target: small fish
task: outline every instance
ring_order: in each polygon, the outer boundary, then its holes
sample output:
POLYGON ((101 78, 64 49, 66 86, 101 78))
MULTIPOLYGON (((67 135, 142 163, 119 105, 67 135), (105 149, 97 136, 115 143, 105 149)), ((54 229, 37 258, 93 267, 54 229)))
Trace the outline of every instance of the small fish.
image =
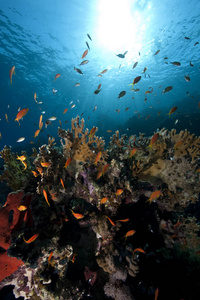
POLYGON ((53 255, 53 251, 52 251, 49 256, 48 259, 48 266, 50 266, 50 261, 53 255))
POLYGON ((82 55, 82 59, 85 58, 88 53, 88 49, 86 49, 82 55))
POLYGON ((155 144, 159 137, 159 133, 155 133, 153 137, 151 139, 150 143, 148 147, 151 147, 155 144))
POLYGON ((36 171, 32 171, 32 172, 35 178, 36 177, 39 175, 39 173, 38 175, 36 171))
POLYGON ((132 236, 134 234, 135 234, 136 231, 134 230, 130 230, 130 232, 129 230, 123 238, 125 238, 126 241, 127 237, 132 236))
POLYGON ((130 107, 127 107, 125 110, 125 112, 129 110, 130 107))
POLYGON ((27 207, 23 205, 21 205, 16 208, 20 211, 24 211, 27 210, 27 207))
POLYGON ((195 65, 191 63, 191 62, 190 60, 190 66, 194 67, 193 66, 195 65))
POLYGON ((10 80, 11 86, 12 84, 12 79, 13 73, 15 75, 16 74, 15 71, 15 66, 11 66, 13 67, 11 68, 9 74, 10 80))
POLYGON ((180 148, 183 143, 183 140, 181 140, 175 144, 174 149, 176 150, 180 148))
POLYGON ((28 244, 36 240, 36 239, 39 235, 40 234, 37 234, 33 235, 30 239, 26 240, 25 240, 24 236, 23 238, 26 244, 27 243, 28 244))
POLYGON ((105 216, 110 222, 113 226, 117 226, 116 225, 109 217, 105 215, 105 216))
POLYGON ((172 64, 176 66, 180 66, 181 64, 181 63, 176 61, 174 62, 169 62, 172 64))
POLYGON ((41 166, 44 167, 48 168, 48 167, 52 165, 52 163, 50 162, 41 162, 41 166))
POLYGON ((93 127, 90 131, 89 135, 87 136, 90 138, 92 138, 96 132, 97 131, 97 127, 93 127))
POLYGON ((38 98, 36 93, 34 93, 34 99, 37 104, 37 98, 38 98))
POLYGON ((41 114, 45 114, 47 112, 43 111, 42 110, 41 114))
POLYGON ((116 193, 114 193, 118 196, 122 194, 123 193, 123 189, 117 189, 116 193))
POLYGON ((30 108, 25 108, 21 110, 17 113, 15 120, 16 121, 19 123, 20 126, 19 120, 21 119, 28 113, 29 109, 30 108))
POLYGON ((74 67, 74 70, 78 73, 82 75, 83 75, 83 72, 78 68, 74 67))
POLYGON ((74 104, 69 108, 73 109, 76 105, 74 104))
POLYGON ((87 41, 86 42, 87 47, 90 51, 90 47, 87 41))
POLYGON ((172 90, 173 87, 171 86, 169 86, 165 88, 162 92, 162 94, 164 94, 172 90))
POLYGON ((43 190, 43 194, 46 201, 49 206, 50 206, 48 199, 46 190, 44 188, 43 190))
POLYGON ((146 71, 148 69, 145 67, 142 72, 143 75, 146 71))
POLYGON ((41 113, 39 121, 39 129, 41 130, 43 126, 43 122, 42 121, 43 115, 41 113))
POLYGON ((200 100, 198 104, 198 110, 200 107, 200 100))
POLYGON ((75 218, 77 219, 81 219, 85 216, 83 214, 75 213, 71 208, 70 210, 75 218))
POLYGON ((184 76, 184 77, 187 82, 190 82, 190 77, 187 75, 184 76))
POLYGON ((145 254, 146 253, 143 249, 139 248, 135 248, 132 254, 134 254, 136 252, 140 252, 145 254))
POLYGON ((170 118, 170 115, 174 113, 177 109, 177 106, 176 106, 172 108, 167 115, 169 115, 170 118))
POLYGON ((118 222, 127 222, 131 219, 127 218, 126 219, 122 219, 115 221, 118 222))
POLYGON ((95 160, 94 164, 97 165, 97 164, 100 160, 102 153, 101 151, 99 152, 98 153, 95 160))
POLYGON ((187 37, 183 37, 188 40, 191 38, 187 37))
POLYGON ((65 110, 64 108, 63 114, 65 114, 68 110, 68 108, 66 108, 65 110))
POLYGON ((108 198, 109 197, 106 197, 102 198, 100 203, 103 204, 105 204, 107 202, 108 198))
POLYGON ((60 181, 63 188, 65 189, 64 182, 62 178, 61 177, 60 181))
POLYGON ((96 104, 93 110, 94 112, 97 108, 96 104))
POLYGON ((73 264, 75 262, 75 258, 77 255, 78 254, 74 253, 72 258, 71 261, 73 264))
POLYGON ((118 112, 119 115, 120 109, 116 110, 118 109, 115 110, 115 111, 118 112))
POLYGON ((25 139, 25 137, 21 137, 15 142, 23 142, 25 139))
POLYGON ((2 135, 0 131, 0 139, 2 139, 2 135))
POLYGON ((129 157, 130 159, 137 151, 137 149, 135 148, 131 150, 129 157))
POLYGON ((116 56, 118 56, 120 58, 125 58, 125 54, 126 55, 128 51, 125 51, 124 54, 116 54, 116 56))
POLYGON ((34 139, 35 138, 39 135, 40 131, 40 129, 36 130, 36 131, 34 135, 34 139))
POLYGON ((162 191, 161 190, 157 190, 153 192, 152 192, 149 198, 146 202, 149 202, 151 204, 152 201, 157 199, 161 196, 159 195, 162 195, 162 191))
POLYGON ((27 169, 27 163, 24 161, 20 161, 23 163, 24 167, 23 171, 27 169))
POLYGON ((71 162, 72 160, 72 158, 69 158, 66 162, 64 166, 64 168, 67 168, 71 162))
POLYGON ((178 226, 182 224, 181 220, 180 222, 179 220, 173 227, 173 229, 176 229, 178 226))
POLYGON ((99 73, 101 74, 101 75, 106 73, 108 70, 109 69, 105 69, 99 73))
POLYGON ((111 133, 113 131, 111 130, 107 130, 108 133, 111 133))
POLYGON ((200 168, 198 168, 195 172, 195 174, 200 173, 200 168))
POLYGON ((55 96, 57 92, 57 91, 54 87, 52 91, 55 96))
POLYGON ((6 113, 5 116, 7 123, 9 123, 8 119, 8 115, 6 113))
POLYGON ((55 116, 53 116, 47 119, 50 121, 54 121, 58 118, 55 116))
POLYGON ((92 41, 92 39, 89 34, 87 34, 88 38, 92 41))
POLYGON ((17 160, 24 161, 26 160, 26 156, 24 155, 18 156, 17 154, 17 160))
POLYGON ((150 118, 150 113, 146 118, 146 120, 150 118))
POLYGON ((158 54, 160 51, 161 50, 157 50, 154 55, 154 56, 158 54))
POLYGON ((174 124, 176 125, 177 124, 179 120, 177 119, 176 119, 174 124))
POLYGON ((54 81, 62 75, 58 73, 55 75, 54 81))
POLYGON ((90 61, 89 60, 86 60, 82 61, 79 65, 81 66, 86 64, 90 61))
POLYGON ((135 77, 133 81, 130 85, 132 85, 132 89, 134 85, 138 83, 141 79, 141 76, 136 76, 138 77, 135 77))
POLYGON ((77 83, 73 86, 77 87, 80 86, 80 83, 77 83))
POLYGON ((158 298, 159 289, 158 287, 155 291, 155 296, 154 300, 157 300, 158 298))
POLYGON ((99 90, 101 88, 101 84, 99 84, 97 89, 99 90))
POLYGON ((98 172, 96 179, 98 180, 103 174, 102 172, 98 172))
POLYGON ((197 42, 193 45, 195 46, 199 44, 199 42, 197 42))
POLYGON ((118 99, 124 96, 125 96, 126 92, 127 91, 121 91, 118 96, 118 99))
POLYGON ((94 94, 99 94, 101 90, 98 89, 94 91, 94 94))
POLYGON ((138 62, 135 62, 133 65, 133 69, 137 67, 136 66, 138 65, 138 62))
POLYGON ((107 171, 109 167, 109 164, 106 164, 103 168, 102 174, 104 175, 107 171))

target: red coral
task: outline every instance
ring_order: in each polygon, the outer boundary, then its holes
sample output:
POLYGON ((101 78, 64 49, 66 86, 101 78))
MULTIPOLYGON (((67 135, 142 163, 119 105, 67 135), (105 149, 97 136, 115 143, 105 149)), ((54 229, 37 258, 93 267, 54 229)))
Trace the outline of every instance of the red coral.
MULTIPOLYGON (((28 193, 25 196, 23 190, 19 190, 19 191, 8 194, 6 202, 0 210, 0 247, 6 250, 10 247, 10 239, 12 232, 18 229, 23 221, 23 219, 28 227, 33 225, 32 213, 29 207, 31 202, 32 194, 28 193), (27 211, 19 211, 17 207, 22 204, 27 207, 27 211), (12 213, 12 221, 8 220, 10 219, 12 213)), ((23 264, 22 261, 12 257, 8 257, 6 252, 0 254, 0 264, 1 272, 0 281, 14 272, 19 266, 23 264)))

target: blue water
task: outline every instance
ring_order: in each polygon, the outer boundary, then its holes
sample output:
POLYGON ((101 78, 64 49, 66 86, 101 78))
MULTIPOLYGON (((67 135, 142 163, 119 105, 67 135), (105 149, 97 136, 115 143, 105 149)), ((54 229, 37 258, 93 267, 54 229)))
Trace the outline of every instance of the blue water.
POLYGON ((106 130, 120 130, 121 134, 129 135, 141 132, 151 136, 159 127, 186 129, 199 136, 200 107, 198 110, 198 104, 200 100, 200 43, 194 46, 195 42, 200 42, 200 0, 180 1, 170 0, 136 1, 120 0, 92 0, 88 1, 46 0, 38 1, 10 0, 0 2, 0 99, 1 103, 0 116, 0 131, 2 135, 0 142, 0 150, 5 145, 28 147, 33 140, 36 146, 42 143, 46 143, 48 134, 57 138, 57 130, 60 120, 64 129, 71 128, 71 119, 82 114, 87 128, 98 127, 98 135, 103 136, 108 143, 110 134, 106 130), (42 111, 46 111, 43 117, 44 122, 51 116, 58 117, 55 121, 41 132, 37 138, 32 137, 38 128, 39 117, 42 111), (28 114, 24 117, 19 126, 15 119, 19 108, 29 108, 28 114), (87 49, 86 40, 91 50, 85 58, 89 60, 88 64, 79 66, 83 52, 87 49), (143 76, 134 88, 141 89, 137 92, 132 92, 130 84, 136 76, 143 76), (9 77, 9 71, 14 64, 16 71, 11 85, 9 77), (173 106, 178 106, 177 111, 169 118, 167 114, 173 106), (174 86, 170 92, 162 94, 162 90, 169 86, 174 86), (97 96, 93 93, 101 83, 101 91, 97 96), (126 90, 126 95, 118 100, 119 92, 126 90), (38 97, 36 101, 42 101, 41 105, 37 104, 33 97, 36 92, 38 97), (15 142, 21 137, 25 137, 25 141, 20 144, 15 142), (80 75, 75 71, 74 67, 81 69, 84 74, 80 75), (179 61, 182 66, 175 66, 169 62, 179 61), (96 76, 105 69, 109 70, 101 77, 96 76), (151 86, 154 91, 146 96, 145 93, 151 86), (126 52, 125 58, 120 58, 115 55, 126 52), (185 74, 190 76, 190 83, 184 79, 185 74), (54 81, 54 77, 57 73, 62 75, 54 81), (137 68, 133 69, 134 62, 138 62, 137 68), (63 114, 64 108, 68 108, 67 114, 63 114), (52 93, 53 88, 57 90, 56 94, 52 93), (92 41, 88 38, 87 34, 91 35, 92 41), (8 123, 4 115, 8 114, 8 123), (146 66, 147 72, 142 73, 146 66), (80 86, 73 86, 79 82, 80 86), (75 108, 69 108, 74 104, 75 108), (154 55, 159 50, 158 54, 154 55))

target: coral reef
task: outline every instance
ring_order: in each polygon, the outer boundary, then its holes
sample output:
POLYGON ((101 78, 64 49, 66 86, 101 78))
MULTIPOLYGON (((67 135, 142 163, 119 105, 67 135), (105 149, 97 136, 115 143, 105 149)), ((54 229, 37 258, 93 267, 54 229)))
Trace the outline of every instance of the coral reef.
POLYGON ((159 273, 154 274, 151 281, 144 275, 149 265, 159 269, 164 260, 161 254, 167 258, 176 254, 175 248, 179 247, 180 251, 190 251, 193 257, 197 257, 200 249, 199 226, 200 215, 191 216, 190 211, 197 207, 200 199, 199 172, 200 138, 190 134, 187 130, 177 133, 174 129, 170 131, 162 129, 151 137, 146 137, 142 134, 129 138, 125 135, 120 136, 118 131, 111 137, 109 147, 105 149, 105 142, 96 135, 98 128, 84 129, 84 119, 80 120, 78 116, 72 120, 71 130, 58 129, 58 134, 61 139, 61 147, 56 146, 54 138, 48 138, 48 145, 42 145, 38 150, 34 149, 30 159, 26 154, 27 168, 23 171, 23 165, 9 148, 5 147, 1 154, 5 162, 5 169, 2 178, 14 189, 23 189, 13 196, 9 194, 8 200, 0 211, 1 223, 1 241, 8 250, 8 254, 21 259, 25 263, 12 276, 3 280, 1 285, 13 284, 16 297, 22 296, 26 299, 80 299, 91 296, 95 299, 125 299, 140 299, 141 295, 150 300, 158 285, 161 285, 161 294, 166 289, 160 282, 159 273), (21 213, 15 208, 20 205, 27 205, 27 210, 21 213), (13 223, 8 222, 10 210, 14 211, 13 223), (160 195, 153 197, 155 191, 160 195), (16 198, 18 194, 18 200, 14 201, 12 197, 16 198), (11 243, 6 242, 11 236, 11 243), (22 223, 25 217, 26 224, 22 223))

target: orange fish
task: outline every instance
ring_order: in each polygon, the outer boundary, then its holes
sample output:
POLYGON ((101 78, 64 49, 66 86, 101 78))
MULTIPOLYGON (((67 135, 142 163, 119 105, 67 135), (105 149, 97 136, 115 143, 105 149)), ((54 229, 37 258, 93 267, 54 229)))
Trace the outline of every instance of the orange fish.
POLYGON ((106 219, 107 217, 108 219, 113 226, 117 226, 116 225, 109 217, 105 215, 106 219))
POLYGON ((102 198, 100 203, 103 204, 105 204, 107 202, 108 198, 107 197, 103 197, 105 198, 102 198))
POLYGON ((63 188, 65 189, 64 183, 62 178, 61 177, 60 181, 63 188))
POLYGON ((16 122, 17 120, 20 126, 19 120, 21 119, 28 113, 29 109, 30 108, 25 108, 21 110, 17 113, 15 120, 16 122))
POLYGON ((50 206, 48 199, 46 190, 43 189, 43 194, 48 205, 50 206))
POLYGON ((34 99, 37 104, 37 98, 38 98, 36 93, 34 93, 34 99))
POLYGON ((198 104, 198 108, 200 108, 200 101, 198 104))
POLYGON ((111 133, 113 131, 111 130, 107 130, 108 133, 111 133))
POLYGON ((137 149, 135 148, 131 150, 129 158, 130 158, 136 153, 137 149))
POLYGON ((177 109, 177 106, 176 106, 172 108, 167 115, 169 115, 170 118, 170 115, 174 113, 177 109))
POLYGON ((122 194, 123 193, 123 189, 118 189, 116 193, 115 193, 117 196, 122 194))
POLYGON ((178 221, 173 227, 173 229, 177 228, 180 224, 181 226, 181 221, 178 221))
POLYGON ((32 172, 35 178, 36 177, 39 175, 39 173, 38 175, 36 171, 32 171, 32 172))
POLYGON ((92 138, 96 132, 97 131, 97 127, 93 127, 90 131, 89 135, 87 136, 90 138, 92 138))
POLYGON ((200 173, 200 168, 198 168, 195 172, 195 174, 200 173))
POLYGON ((101 88, 101 84, 99 84, 97 89, 99 90, 101 88))
POLYGON ((24 211, 27 210, 27 207, 23 205, 21 205, 16 208, 20 211, 24 211))
POLYGON ((66 162, 64 168, 67 168, 71 162, 72 160, 72 158, 69 158, 66 162))
POLYGON ((145 202, 148 202, 149 201, 150 205, 152 201, 157 199, 161 196, 159 195, 163 195, 161 190, 155 190, 157 191, 152 192, 149 199, 145 202))
POLYGON ((139 248, 135 248, 133 252, 133 254, 138 251, 139 252, 146 254, 144 253, 146 253, 143 249, 139 248))
POLYGON ((101 151, 99 152, 98 153, 95 160, 94 164, 96 164, 96 166, 99 161, 101 157, 102 153, 101 151))
POLYGON ((118 222, 127 222, 131 219, 127 218, 126 219, 122 219, 116 221, 118 222))
POLYGON ((33 235, 30 239, 26 240, 25 239, 23 236, 24 241, 28 244, 36 240, 36 239, 39 235, 40 234, 37 234, 33 235))
POLYGON ((25 161, 26 160, 26 156, 25 155, 19 156, 17 154, 17 159, 21 161, 25 161))
POLYGON ((73 215, 76 219, 81 219, 85 216, 82 214, 76 213, 71 209, 70 209, 73 215))
POLYGON ((75 262, 75 258, 77 255, 78 254, 74 253, 72 259, 71 260, 73 264, 75 262))
POLYGON ((41 162, 41 166, 43 167, 47 167, 46 168, 50 166, 52 164, 49 162, 41 162))
POLYGON ((151 141, 148 147, 152 147, 156 142, 158 140, 159 134, 160 133, 158 133, 154 134, 154 135, 151 139, 151 141))
POLYGON ((85 50, 82 56, 82 59, 86 57, 88 53, 88 49, 86 50, 85 50))
POLYGON ((179 149, 179 148, 183 143, 183 141, 181 139, 180 141, 176 143, 174 148, 175 150, 179 149))
POLYGON ((7 123, 9 123, 8 119, 8 115, 6 113, 5 116, 7 123))
POLYGON ((40 129, 36 130, 36 132, 34 134, 34 138, 35 138, 39 135, 40 131, 40 129))
POLYGON ((15 75, 16 74, 15 71, 15 66, 13 66, 10 70, 9 75, 11 84, 12 86, 12 79, 13 73, 15 75))
POLYGON ((54 81, 62 75, 58 73, 58 74, 55 75, 54 81))
POLYGON ((41 131, 43 124, 42 120, 43 116, 44 115, 40 115, 39 124, 39 128, 41 131))
POLYGON ((102 172, 98 172, 96 180, 97 178, 97 180, 104 174, 102 172))
POLYGON ((105 164, 107 165, 104 165, 102 173, 104 175, 107 171, 109 167, 109 164, 105 164))
POLYGON ((129 230, 123 238, 125 238, 126 241, 127 237, 132 236, 134 234, 135 234, 136 231, 134 230, 130 230, 130 232, 129 230))
POLYGON ((52 251, 49 256, 48 259, 48 267, 50 265, 50 261, 53 255, 53 251, 52 251))
POLYGON ((66 108, 65 110, 64 108, 63 114, 65 114, 68 110, 68 108, 66 108))
POLYGON ((159 289, 158 287, 155 291, 155 296, 154 300, 157 300, 158 298, 159 289))
POLYGON ((23 172, 26 168, 27 170, 27 163, 24 161, 20 161, 23 163, 24 167, 23 172))

